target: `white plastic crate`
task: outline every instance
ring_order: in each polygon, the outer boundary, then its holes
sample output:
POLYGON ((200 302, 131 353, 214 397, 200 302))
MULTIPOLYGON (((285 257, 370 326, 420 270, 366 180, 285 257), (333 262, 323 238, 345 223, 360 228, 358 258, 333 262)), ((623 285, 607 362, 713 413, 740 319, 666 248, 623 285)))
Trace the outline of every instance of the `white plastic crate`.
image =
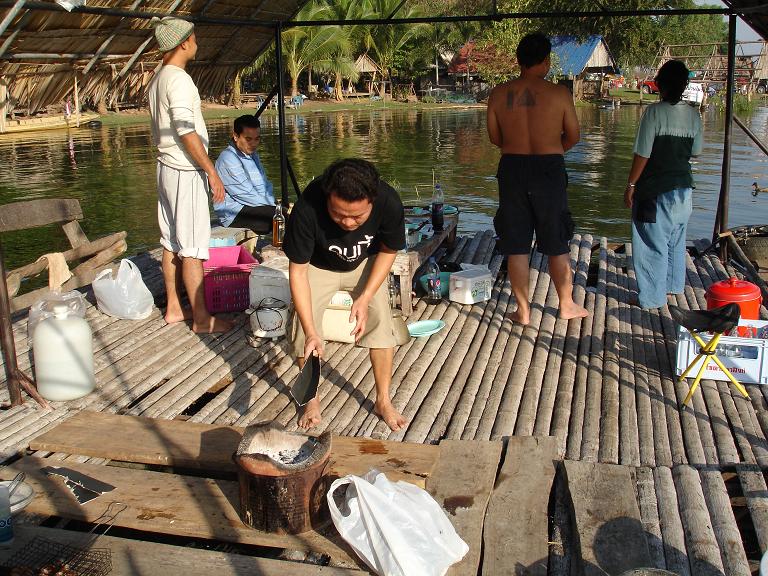
POLYGON ((449 280, 449 300, 463 304, 472 304, 489 300, 491 296, 492 282, 490 271, 487 269, 470 269, 452 273, 449 280))
MULTIPOLYGON (((745 335, 750 335, 754 337, 722 336, 717 345, 717 356, 740 383, 768 384, 768 362, 766 361, 768 344, 768 321, 754 320, 740 320, 738 332, 745 335)), ((700 346, 685 328, 679 326, 676 363, 676 372, 679 377, 699 352, 700 346)), ((728 381, 728 376, 710 359, 703 373, 703 378, 708 379, 728 381)), ((694 379, 700 367, 700 362, 688 373, 688 378, 694 379)), ((706 344, 713 336, 708 333, 698 335, 706 344)))

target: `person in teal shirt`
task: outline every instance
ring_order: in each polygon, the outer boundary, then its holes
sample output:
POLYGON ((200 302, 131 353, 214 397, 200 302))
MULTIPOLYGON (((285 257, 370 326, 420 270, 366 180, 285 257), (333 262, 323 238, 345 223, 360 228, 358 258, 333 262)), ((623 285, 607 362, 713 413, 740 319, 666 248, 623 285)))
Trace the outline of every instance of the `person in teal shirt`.
POLYGON ((222 225, 226 227, 248 228, 259 234, 271 233, 272 221, 275 211, 275 201, 272 184, 268 179, 257 152, 260 141, 260 120, 253 115, 243 115, 235 119, 232 140, 226 149, 222 151, 216 162, 216 169, 224 183, 225 195, 223 202, 214 202, 214 209, 222 225))
POLYGON ((638 287, 638 303, 643 309, 658 308, 666 305, 668 294, 681 294, 684 290, 686 274, 685 251, 687 225, 692 209, 692 190, 694 186, 690 158, 699 154, 702 149, 702 123, 699 111, 682 100, 682 95, 688 83, 689 72, 683 61, 669 60, 659 70, 655 79, 660 92, 661 101, 648 107, 642 117, 636 138, 633 159, 624 196, 626 206, 632 210, 632 239, 633 261, 638 287))

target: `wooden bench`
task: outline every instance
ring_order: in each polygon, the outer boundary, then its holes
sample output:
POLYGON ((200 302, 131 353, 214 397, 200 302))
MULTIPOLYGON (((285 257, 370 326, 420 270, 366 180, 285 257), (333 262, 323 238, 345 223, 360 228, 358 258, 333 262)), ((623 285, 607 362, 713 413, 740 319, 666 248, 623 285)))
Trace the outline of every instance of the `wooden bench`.
MULTIPOLYGON (((72 277, 60 287, 62 291, 68 291, 90 284, 96 276, 117 257, 126 251, 126 231, 112 234, 94 241, 89 240, 78 223, 84 217, 78 199, 40 199, 3 205, 0 211, 0 233, 39 227, 54 224, 60 224, 70 244, 71 248, 61 253, 67 262, 80 262, 75 268, 71 269, 72 277)), ((48 269, 48 259, 43 259, 7 272, 6 279, 11 312, 23 310, 50 293, 47 287, 38 289, 19 295, 22 280, 38 275, 48 269)))

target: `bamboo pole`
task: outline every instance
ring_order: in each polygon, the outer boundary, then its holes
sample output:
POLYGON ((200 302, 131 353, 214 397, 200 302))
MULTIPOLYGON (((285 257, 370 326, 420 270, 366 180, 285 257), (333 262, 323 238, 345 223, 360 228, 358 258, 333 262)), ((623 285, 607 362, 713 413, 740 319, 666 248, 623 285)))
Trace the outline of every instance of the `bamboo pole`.
MULTIPOLYGON (((565 455, 567 446, 569 422, 571 418, 576 379, 581 360, 579 352, 580 344, 584 331, 588 325, 591 332, 592 317, 590 315, 578 322, 568 322, 565 347, 561 364, 559 381, 557 387, 552 415, 548 424, 548 434, 557 437, 558 454, 565 455)), ((587 294, 586 287, 593 240, 591 235, 584 235, 580 239, 578 256, 575 263, 574 280, 574 301, 579 305, 586 307, 586 300, 587 294)), ((534 435, 545 435, 546 423, 538 421, 534 430, 534 435)))
POLYGON ((477 439, 499 439, 504 436, 513 434, 526 379, 526 374, 531 361, 531 357, 542 315, 542 305, 550 280, 549 275, 544 273, 545 269, 545 263, 542 255, 537 251, 533 255, 532 271, 529 275, 529 283, 531 298, 531 308, 530 323, 526 326, 522 327, 520 339, 508 377, 497 410, 493 410, 491 404, 487 405, 480 423, 477 439))
POLYGON ((640 466, 640 443, 639 436, 636 382, 635 356, 632 344, 632 331, 631 308, 629 304, 628 278, 625 253, 624 257, 617 263, 617 270, 619 295, 618 299, 620 328, 619 335, 619 432, 620 436, 619 449, 619 462, 626 465, 640 466))
POLYGON ((645 530, 651 564, 649 567, 660 569, 666 569, 664 550, 664 543, 661 529, 655 484, 653 474, 653 469, 648 467, 638 467, 636 471, 636 481, 637 497, 643 529, 645 530))
POLYGON ((751 572, 744 548, 743 541, 736 522, 726 487, 720 470, 714 469, 702 469, 699 473, 701 480, 701 486, 710 516, 713 531, 720 550, 720 554, 726 574, 738 574, 749 576, 751 572))
POLYGON ((598 461, 616 464, 619 462, 619 440, 620 366, 621 346, 619 333, 620 327, 616 262, 614 250, 608 250, 607 255, 606 286, 606 322, 603 355, 603 368, 599 436, 598 461))
POLYGON ((691 569, 686 548, 685 532, 683 525, 674 481, 671 469, 667 467, 658 467, 653 469, 659 516, 660 525, 662 536, 666 569, 680 576, 691 576, 691 569))
MULTIPOLYGON (((652 407, 651 388, 649 384, 649 379, 646 356, 647 343, 645 343, 642 322, 642 311, 639 306, 633 305, 630 308, 631 323, 631 344, 634 372, 636 417, 638 432, 640 464, 644 466, 656 466, 656 460, 654 444, 654 425, 652 407)), ((637 294, 636 280, 633 267, 628 265, 626 277, 625 277, 630 298, 637 294)), ((626 246, 627 265, 631 261, 632 253, 632 246, 629 242, 626 246)))
POLYGON ((692 574, 696 576, 721 576, 725 573, 716 537, 713 531, 712 523, 703 494, 701 479, 696 469, 685 465, 678 465, 673 470, 673 477, 679 501, 679 508, 685 535, 689 560, 692 574))
MULTIPOLYGON (((578 338, 582 323, 582 319, 572 322, 558 318, 554 326, 554 333, 558 341, 554 347, 554 353, 550 353, 545 371, 544 381, 533 431, 533 436, 556 435, 552 430, 557 402, 565 399, 570 409, 570 399, 575 375, 578 338)), ((575 270, 573 276, 573 297, 576 304, 583 306, 585 291, 587 262, 582 261, 590 252, 590 247, 577 235, 572 239, 570 252, 571 266, 575 270)), ((564 443, 558 442, 558 454, 562 455, 565 451, 564 443)))
POLYGON ((591 337, 589 364, 584 410, 584 416, 580 459, 592 462, 598 461, 599 447, 600 418, 603 371, 605 325, 606 314, 607 244, 606 238, 601 238, 600 244, 598 277, 595 298, 595 305, 593 329, 591 337))

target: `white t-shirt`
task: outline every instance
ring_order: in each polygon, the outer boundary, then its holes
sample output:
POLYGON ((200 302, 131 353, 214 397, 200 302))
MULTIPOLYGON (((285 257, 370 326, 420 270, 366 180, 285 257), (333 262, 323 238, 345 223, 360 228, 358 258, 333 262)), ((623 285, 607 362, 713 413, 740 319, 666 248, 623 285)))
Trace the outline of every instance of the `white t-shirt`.
POLYGON ((150 83, 148 90, 149 102, 153 139, 158 148, 158 161, 170 167, 180 170, 191 170, 199 168, 191 157, 187 153, 179 137, 195 131, 200 137, 207 153, 208 147, 208 134, 202 114, 199 93, 191 77, 183 69, 173 65, 163 65, 150 83))

